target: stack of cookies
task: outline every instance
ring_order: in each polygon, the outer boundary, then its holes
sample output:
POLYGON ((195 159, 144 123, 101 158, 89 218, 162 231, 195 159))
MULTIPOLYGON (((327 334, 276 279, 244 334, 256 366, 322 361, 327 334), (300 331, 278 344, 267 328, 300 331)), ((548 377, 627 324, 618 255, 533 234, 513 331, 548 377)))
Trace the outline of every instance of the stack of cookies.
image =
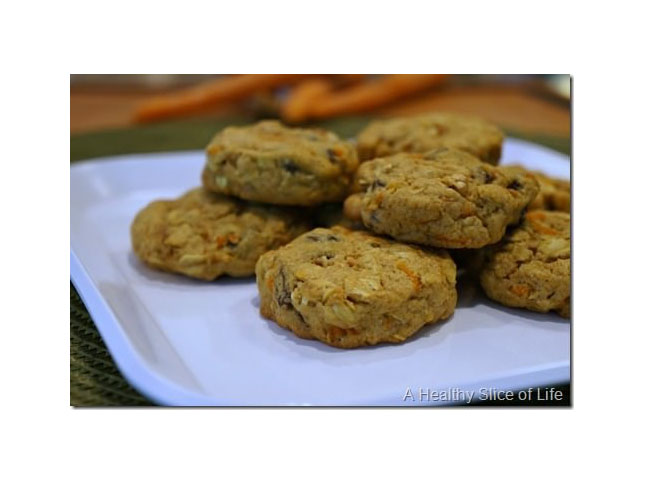
POLYGON ((154 201, 137 215, 131 229, 134 250, 141 260, 153 267, 211 281, 223 274, 238 277, 256 274, 262 315, 304 338, 314 338, 336 347, 350 348, 386 342, 401 343, 424 326, 450 317, 457 303, 457 261, 469 261, 488 297, 502 304, 540 312, 555 311, 568 318, 570 310, 570 242, 569 183, 530 172, 519 166, 497 167, 504 137, 497 127, 473 117, 435 113, 413 118, 378 121, 369 125, 352 144, 327 131, 286 127, 269 120, 249 127, 230 127, 217 134, 207 148, 207 162, 202 175, 203 187, 191 191, 176 201, 154 201))
POLYGON ((177 200, 153 202, 137 215, 130 230, 134 251, 143 262, 155 268, 205 280, 212 280, 224 275, 243 277, 254 275, 255 265, 262 254, 285 244, 312 228, 312 207, 331 201, 341 201, 345 196, 358 164, 355 147, 351 143, 340 140, 335 134, 323 130, 290 129, 277 122, 265 121, 249 127, 229 127, 216 135, 207 148, 207 162, 202 175, 203 187, 192 190, 177 200))

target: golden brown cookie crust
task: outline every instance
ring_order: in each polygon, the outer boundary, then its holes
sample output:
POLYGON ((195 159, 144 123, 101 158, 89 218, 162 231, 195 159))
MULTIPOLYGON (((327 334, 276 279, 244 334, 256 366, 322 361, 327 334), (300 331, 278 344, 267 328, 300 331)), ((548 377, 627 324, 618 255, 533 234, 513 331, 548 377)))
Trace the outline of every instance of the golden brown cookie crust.
POLYGON ((422 327, 448 317, 453 313, 456 303, 456 270, 454 264, 445 251, 428 249, 402 244, 363 232, 334 227, 330 229, 318 228, 302 235, 286 246, 263 255, 257 264, 256 272, 261 304, 261 314, 303 338, 316 339, 336 347, 349 348, 386 342, 397 343, 402 342, 422 327))
POLYGON ((261 254, 287 243, 309 229, 309 225, 294 209, 276 208, 250 203, 211 193, 200 188, 191 191, 176 200, 164 200, 152 202, 138 213, 131 226, 131 239, 135 254, 150 267, 169 272, 178 273, 204 280, 213 280, 222 275, 240 277, 253 275, 256 262, 261 254))
POLYGON ((514 229, 498 244, 484 250, 486 257, 480 276, 481 285, 488 297, 507 306, 524 308, 538 312, 556 311, 563 317, 570 317, 571 276, 570 249, 570 217, 568 213, 537 210, 528 212, 520 226, 514 229))
POLYGON ((406 118, 395 118, 373 122, 357 136, 358 153, 360 160, 364 161, 404 152, 411 153, 424 153, 442 147, 464 150, 472 154, 486 163, 497 165, 500 158, 504 135, 496 126, 474 116, 445 113, 429 113, 424 115, 406 118))
POLYGON ((342 201, 346 195, 349 184, 358 164, 357 155, 353 144, 341 140, 333 133, 320 129, 289 128, 276 121, 263 121, 251 126, 226 128, 215 136, 207 147, 207 162, 202 175, 203 185, 211 191, 239 197, 248 200, 281 205, 313 206, 325 202, 342 201))
POLYGON ((400 154, 363 163, 356 174, 352 190, 360 192, 349 197, 345 203, 345 214, 352 219, 360 215, 365 226, 376 233, 389 235, 398 240, 445 248, 479 248, 499 241, 504 234, 507 225, 518 222, 523 211, 537 193, 538 185, 533 177, 520 171, 485 164, 468 153, 450 149, 438 149, 425 155, 413 154, 400 154))
POLYGON ((538 195, 529 205, 529 209, 542 209, 552 211, 558 211, 570 213, 571 209, 571 186, 570 181, 550 177, 543 173, 538 171, 529 171, 535 177, 539 184, 540 189, 538 195))

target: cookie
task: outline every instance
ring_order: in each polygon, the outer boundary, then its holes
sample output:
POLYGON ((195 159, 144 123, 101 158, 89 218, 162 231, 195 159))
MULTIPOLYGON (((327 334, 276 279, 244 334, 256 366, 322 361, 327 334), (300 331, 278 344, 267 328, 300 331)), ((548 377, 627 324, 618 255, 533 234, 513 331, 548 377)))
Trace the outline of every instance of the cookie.
POLYGON ((531 171, 519 165, 513 165, 507 167, 513 167, 522 171, 526 171, 534 176, 539 184, 539 192, 536 198, 531 203, 528 209, 543 209, 553 211, 560 211, 569 213, 571 209, 571 186, 569 181, 550 177, 543 173, 538 171, 531 171))
POLYGON ((402 244, 363 232, 334 227, 330 229, 318 228, 302 235, 286 246, 267 253, 260 258, 256 268, 262 315, 303 338, 316 339, 335 347, 348 348, 371 345, 383 342, 400 343, 424 326, 449 317, 453 312, 457 299, 455 265, 445 251, 428 249, 402 244))
POLYGON ((351 143, 340 140, 335 134, 321 129, 309 129, 289 128, 276 121, 263 121, 251 126, 226 128, 215 136, 207 147, 207 161, 202 177, 204 187, 215 192, 235 196, 248 200, 281 205, 313 206, 325 202, 342 201, 347 194, 348 187, 358 163, 355 147, 351 143))
POLYGON ((425 155, 415 154, 399 154, 366 162, 360 165, 352 189, 359 192, 345 200, 345 214, 352 219, 361 218, 364 225, 376 233, 389 235, 398 240, 445 248, 478 248, 498 242, 504 234, 507 225, 518 222, 523 210, 537 195, 538 185, 533 177, 518 170, 492 166, 463 151, 441 148, 425 155))
POLYGON ((255 265, 260 255, 267 251, 283 245, 308 230, 309 226, 296 210, 263 206, 212 193, 200 188, 191 191, 176 200, 164 200, 152 202, 138 213, 131 226, 131 239, 135 254, 150 267, 169 272, 178 273, 204 280, 213 280, 222 275, 238 277, 253 275, 255 265))
POLYGON ((488 297, 506 306, 524 308, 538 312, 555 311, 564 317, 570 317, 571 275, 570 250, 570 214, 562 212, 537 210, 528 212, 520 226, 514 229, 498 244, 485 250, 485 262, 480 275, 480 283, 488 297))
POLYGON ((445 113, 431 113, 420 116, 382 120, 373 122, 357 136, 358 153, 361 161, 402 153, 424 153, 442 147, 465 150, 487 163, 496 165, 500 159, 504 135, 497 127, 481 119, 473 116, 445 113))

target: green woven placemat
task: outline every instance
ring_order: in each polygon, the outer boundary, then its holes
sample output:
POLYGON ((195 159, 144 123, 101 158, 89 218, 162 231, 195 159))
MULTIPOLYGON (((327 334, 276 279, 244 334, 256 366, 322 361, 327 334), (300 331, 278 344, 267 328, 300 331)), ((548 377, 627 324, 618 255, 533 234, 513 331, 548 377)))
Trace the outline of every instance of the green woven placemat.
POLYGON ((75 406, 101 406, 114 405, 127 406, 150 405, 152 404, 128 384, 116 367, 105 345, 75 288, 70 284, 70 403, 75 406))
MULTIPOLYGON (((74 406, 128 406, 153 405, 150 401, 131 387, 118 370, 83 303, 74 287, 70 284, 70 403, 74 406)), ((114 130, 71 136, 71 162, 90 158, 123 154, 195 149, 203 149, 213 134, 228 125, 250 123, 253 119, 241 117, 225 119, 198 119, 187 121, 157 124, 134 128, 114 130)), ((355 117, 327 121, 317 125, 334 131, 344 137, 351 137, 366 125, 368 118, 355 117)), ((509 135, 539 143, 564 153, 570 154, 570 142, 569 138, 524 134, 508 131, 509 135)))

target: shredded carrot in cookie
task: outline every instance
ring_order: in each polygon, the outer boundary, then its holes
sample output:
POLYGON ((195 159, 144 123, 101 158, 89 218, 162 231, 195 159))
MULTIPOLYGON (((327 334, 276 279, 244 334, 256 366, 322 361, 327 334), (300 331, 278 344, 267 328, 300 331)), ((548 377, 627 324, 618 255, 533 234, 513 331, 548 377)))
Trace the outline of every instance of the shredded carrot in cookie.
POLYGON ((529 295, 530 290, 528 286, 520 284, 516 284, 511 287, 511 291, 515 294, 521 297, 525 297, 529 295))
POLYGON ((345 153, 344 150, 338 147, 335 147, 331 149, 331 151, 334 155, 338 157, 342 157, 345 153))
POLYGON ((550 235, 556 235, 559 233, 552 228, 542 224, 541 221, 546 221, 546 215, 543 213, 534 211, 527 213, 526 217, 532 226, 534 230, 540 233, 550 235))
POLYGON ((420 276, 415 272, 408 267, 403 261, 399 261, 396 266, 400 270, 402 271, 409 277, 413 284, 415 292, 421 290, 421 283, 420 276))
POLYGON ((332 339, 336 340, 339 338, 344 337, 348 335, 358 335, 359 331, 353 328, 344 329, 336 326, 330 325, 329 328, 329 334, 332 339))
POLYGON ((329 333, 332 339, 336 340, 346 335, 346 333, 344 329, 336 327, 337 326, 330 326, 329 333))
POLYGON ((466 217, 471 216, 475 214, 475 211, 473 206, 469 204, 465 204, 462 208, 461 215, 462 217, 466 217))
POLYGON ((470 241, 468 238, 451 238, 440 235, 436 237, 439 241, 449 245, 459 245, 459 247, 463 247, 467 245, 470 241))

